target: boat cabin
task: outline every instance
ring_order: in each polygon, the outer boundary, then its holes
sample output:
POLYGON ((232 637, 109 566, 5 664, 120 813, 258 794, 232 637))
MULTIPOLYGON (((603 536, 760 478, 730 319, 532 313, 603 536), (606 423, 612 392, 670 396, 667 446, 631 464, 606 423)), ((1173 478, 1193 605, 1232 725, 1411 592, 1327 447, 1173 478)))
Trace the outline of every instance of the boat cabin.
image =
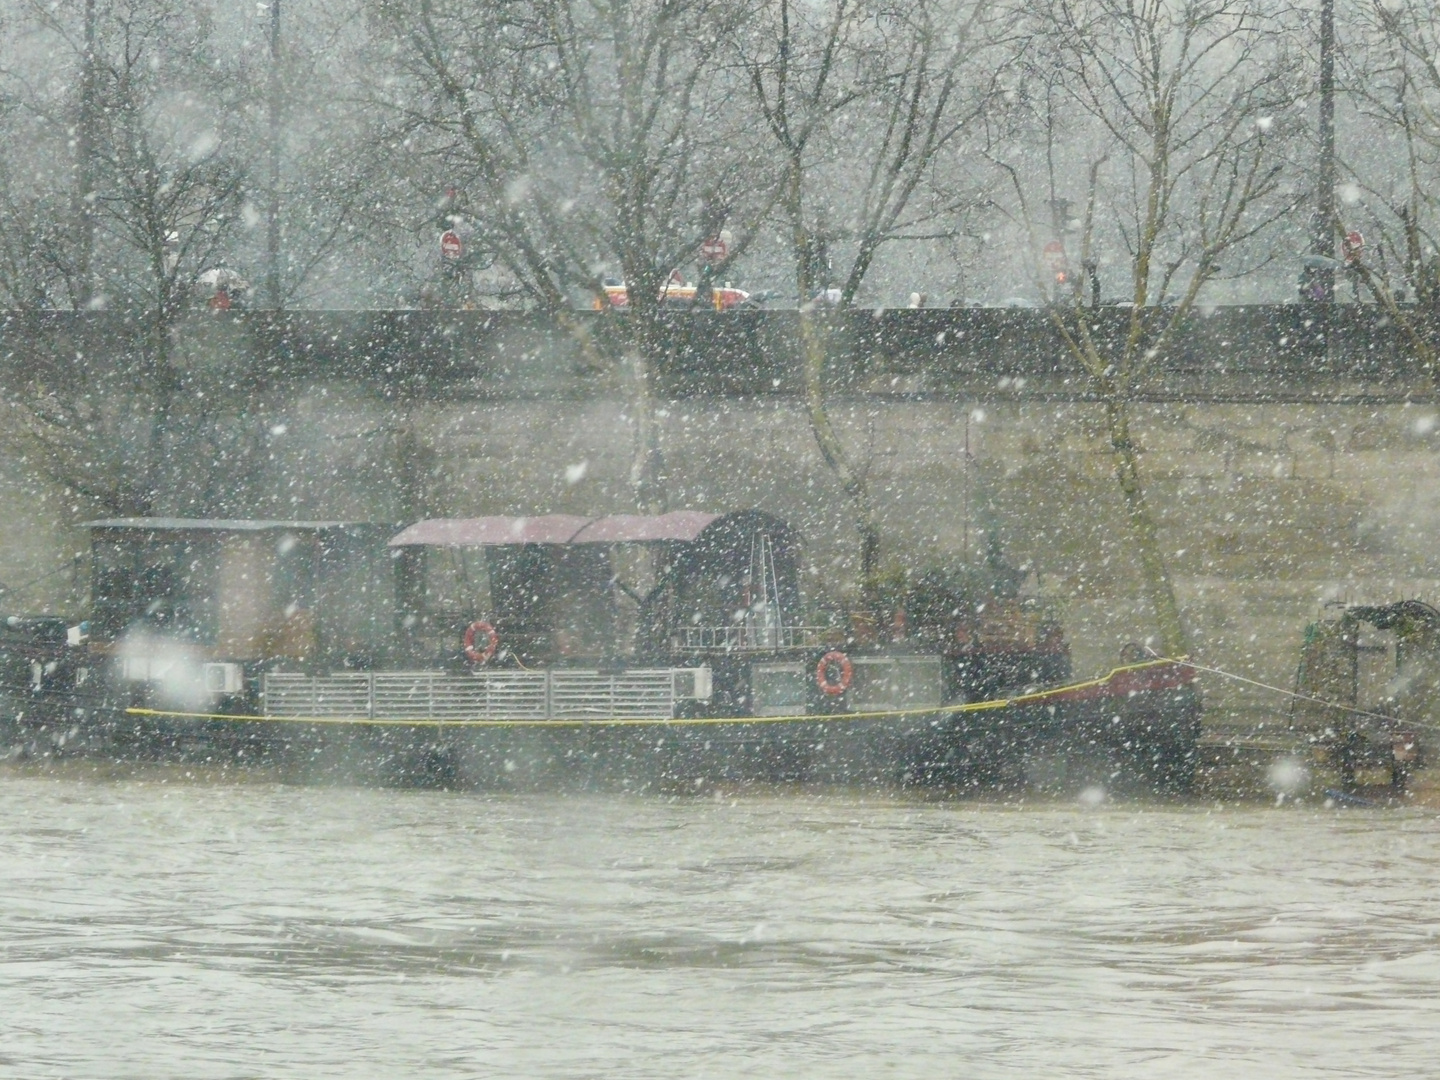
MULTIPOLYGON (((394 637, 394 579, 386 542, 396 526, 353 522, 158 518, 120 518, 88 521, 92 552, 90 651, 102 654, 120 652, 125 642, 142 638, 166 643, 200 659, 237 665, 273 661, 332 666, 369 666, 388 656, 394 637)), ((145 660, 137 655, 131 666, 142 668, 145 660)))

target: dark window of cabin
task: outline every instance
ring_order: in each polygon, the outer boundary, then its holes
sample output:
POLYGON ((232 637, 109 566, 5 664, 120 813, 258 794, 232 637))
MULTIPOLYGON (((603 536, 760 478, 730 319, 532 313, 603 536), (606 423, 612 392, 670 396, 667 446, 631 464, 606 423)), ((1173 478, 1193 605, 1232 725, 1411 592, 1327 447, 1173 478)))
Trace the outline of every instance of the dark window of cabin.
POLYGON ((180 538, 143 533, 98 540, 93 544, 92 632, 98 640, 113 640, 129 630, 142 628, 168 636, 204 643, 213 643, 216 630, 215 590, 218 572, 217 546, 212 538, 180 538))
POLYGON ((284 618, 291 618, 301 612, 313 612, 316 602, 316 565, 318 554, 314 535, 299 535, 287 532, 279 535, 276 540, 273 568, 272 595, 275 607, 284 618))

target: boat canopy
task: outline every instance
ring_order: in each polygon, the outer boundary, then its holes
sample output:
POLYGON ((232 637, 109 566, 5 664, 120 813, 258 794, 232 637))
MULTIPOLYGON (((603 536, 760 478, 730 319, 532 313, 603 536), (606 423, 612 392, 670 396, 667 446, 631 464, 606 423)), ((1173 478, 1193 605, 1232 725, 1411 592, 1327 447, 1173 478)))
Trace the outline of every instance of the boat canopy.
POLYGON ((615 515, 593 518, 570 515, 546 515, 530 517, 493 516, 470 518, 440 518, 423 520, 405 529, 389 541, 391 547, 498 547, 520 545, 548 545, 691 542, 722 515, 692 511, 675 511, 660 515, 615 515))
POLYGON ((798 567, 799 539, 784 521, 756 509, 719 514, 694 510, 642 515, 437 518, 420 521, 392 536, 388 546, 398 555, 404 617, 416 636, 430 634, 420 652, 453 649, 461 631, 478 619, 490 625, 522 663, 548 663, 558 657, 604 657, 631 652, 629 637, 633 632, 635 656, 658 663, 699 643, 741 641, 777 643, 802 620, 798 567), (651 549, 652 558, 629 559, 616 548, 651 549), (635 603, 638 612, 619 615, 626 603, 635 603))

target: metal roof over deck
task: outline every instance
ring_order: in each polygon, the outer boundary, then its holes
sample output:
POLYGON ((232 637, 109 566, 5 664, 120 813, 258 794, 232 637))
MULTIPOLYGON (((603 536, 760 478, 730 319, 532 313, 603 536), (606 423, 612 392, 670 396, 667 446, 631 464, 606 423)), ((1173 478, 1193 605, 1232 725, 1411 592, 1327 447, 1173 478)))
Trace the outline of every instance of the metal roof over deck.
POLYGON ((572 539, 573 543, 608 543, 674 541, 690 542, 695 540, 708 525, 719 518, 718 514, 694 511, 674 511, 663 515, 612 515, 593 520, 572 539))
POLYGON ((313 531, 357 527, 372 523, 353 521, 308 521, 286 520, 172 518, 162 517, 127 517, 95 520, 82 523, 82 527, 94 529, 140 529, 152 531, 258 532, 280 530, 296 530, 313 531))
POLYGON ((531 544, 550 545, 694 541, 704 529, 722 515, 693 511, 676 511, 661 515, 614 515, 592 518, 569 515, 546 515, 531 517, 492 516, 472 518, 448 518, 426 519, 408 527, 390 540, 390 546, 480 547, 531 544))

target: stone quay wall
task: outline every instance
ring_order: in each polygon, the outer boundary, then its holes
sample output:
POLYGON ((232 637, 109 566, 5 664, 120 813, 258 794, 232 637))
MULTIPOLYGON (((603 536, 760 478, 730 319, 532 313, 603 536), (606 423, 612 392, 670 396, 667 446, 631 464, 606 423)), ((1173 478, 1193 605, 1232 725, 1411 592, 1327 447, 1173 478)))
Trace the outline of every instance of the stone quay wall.
MULTIPOLYGON (((577 315, 564 325, 507 312, 233 312, 184 320, 171 335, 180 388, 173 472, 157 512, 201 516, 400 521, 417 516, 629 511, 633 413, 613 315, 577 315)), ((1291 306, 1200 311, 1140 393, 1133 419, 1149 495, 1197 653, 1210 665, 1281 687, 1292 685, 1303 630, 1328 601, 1385 602, 1403 597, 1440 598, 1440 407, 1397 331, 1371 309, 1291 306)), ((1068 360, 1043 311, 968 310, 858 312, 831 320, 831 411, 851 456, 866 472, 882 521, 884 562, 914 569, 978 559, 996 532, 1009 559, 1034 571, 1027 585, 1061 604, 1079 673, 1111 667, 1122 644, 1152 632, 1089 380, 1068 360)), ((840 601, 855 590, 857 543, 849 506, 816 448, 801 398, 794 312, 678 315, 656 356, 657 424, 672 508, 764 508, 793 522, 807 539, 807 593, 840 601)), ((37 471, 21 440, 9 438, 0 486, 0 579, 5 610, 81 610, 85 588, 83 521, 99 512, 94 501, 37 471)), ((39 362, 64 365, 113 412, 144 408, 145 386, 134 378, 146 328, 103 314, 11 317, 0 323, 0 381, 19 387, 39 362)), ((1252 726, 1284 720, 1285 700, 1212 677, 1204 683, 1211 723, 1252 726)), ((136 450, 125 425, 95 453, 112 465, 136 450)), ((1096 325, 1117 333, 1128 313, 1101 310, 1096 325)))

